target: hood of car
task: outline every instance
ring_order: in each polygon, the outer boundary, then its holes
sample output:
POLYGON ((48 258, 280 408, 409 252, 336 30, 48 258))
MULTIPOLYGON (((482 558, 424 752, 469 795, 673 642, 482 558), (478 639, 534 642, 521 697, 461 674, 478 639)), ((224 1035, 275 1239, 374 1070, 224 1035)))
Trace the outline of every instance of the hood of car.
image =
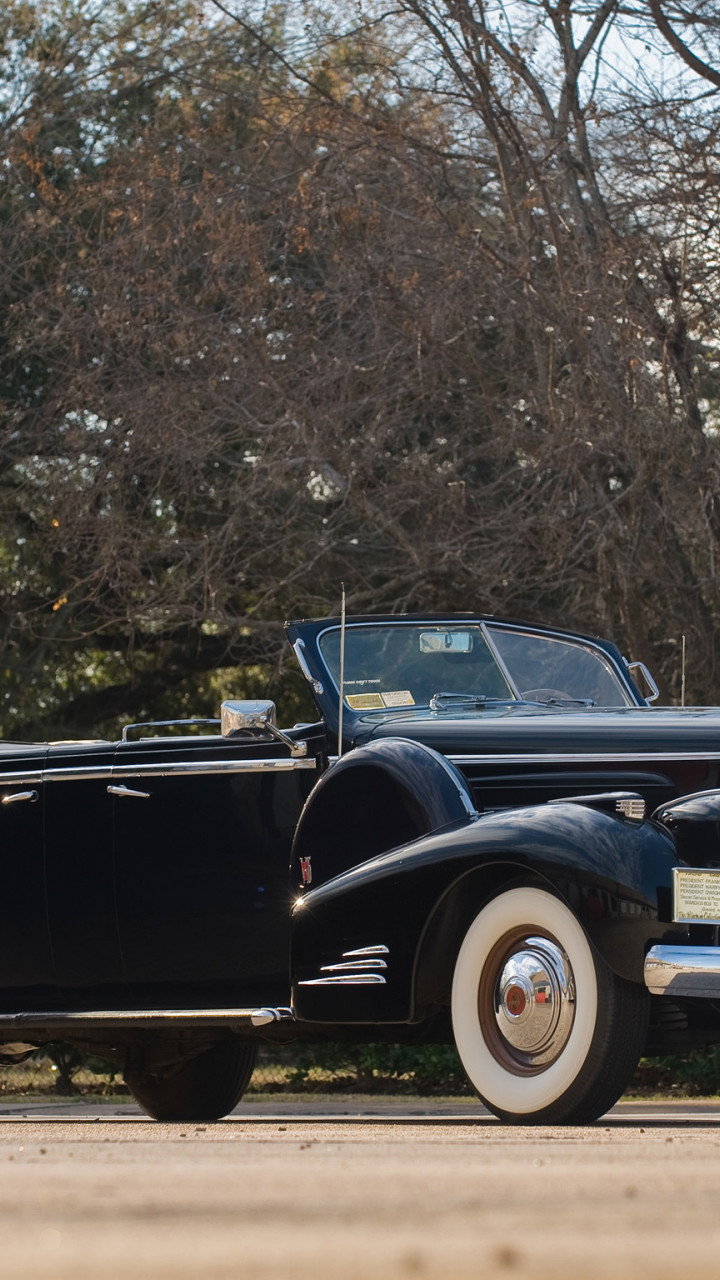
POLYGON ((575 756, 617 759, 623 755, 676 758, 679 754, 687 758, 707 759, 710 754, 720 755, 720 708, 585 708, 573 710, 515 705, 459 714, 424 711, 360 717, 353 727, 356 745, 386 737, 401 737, 421 741, 445 754, 508 756, 535 754, 569 757, 575 756))

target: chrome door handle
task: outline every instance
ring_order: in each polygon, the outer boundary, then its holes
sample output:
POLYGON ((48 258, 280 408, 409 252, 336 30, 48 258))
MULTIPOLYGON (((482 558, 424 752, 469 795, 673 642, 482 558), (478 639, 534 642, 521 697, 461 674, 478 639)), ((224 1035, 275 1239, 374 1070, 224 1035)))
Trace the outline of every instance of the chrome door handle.
POLYGON ((150 798, 150 793, 138 790, 131 789, 122 785, 116 786, 110 784, 107 788, 108 793, 122 797, 127 797, 150 798))
POLYGON ((3 796, 0 802, 5 805, 23 801, 35 802, 39 799, 37 790, 24 791, 26 792, 9 793, 3 796))

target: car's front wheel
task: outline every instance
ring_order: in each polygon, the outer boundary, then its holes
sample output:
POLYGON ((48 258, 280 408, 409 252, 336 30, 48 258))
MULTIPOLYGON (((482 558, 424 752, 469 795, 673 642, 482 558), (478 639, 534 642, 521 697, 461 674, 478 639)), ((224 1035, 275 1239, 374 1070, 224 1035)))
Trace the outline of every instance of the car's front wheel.
POLYGON ((125 1081, 139 1105, 153 1118, 163 1121, 212 1121, 228 1114, 240 1100, 252 1076, 258 1051, 254 1044, 231 1036, 210 1048, 181 1062, 153 1071, 128 1065, 124 1072, 125 1081))
POLYGON ((617 978, 594 951, 579 921, 561 900, 539 888, 519 887, 505 891, 485 905, 470 926, 459 951, 452 986, 452 1024, 458 1052, 471 1083, 490 1110, 511 1124, 585 1123, 598 1117, 616 1102, 631 1077, 645 1042, 649 1000, 643 987, 617 978))

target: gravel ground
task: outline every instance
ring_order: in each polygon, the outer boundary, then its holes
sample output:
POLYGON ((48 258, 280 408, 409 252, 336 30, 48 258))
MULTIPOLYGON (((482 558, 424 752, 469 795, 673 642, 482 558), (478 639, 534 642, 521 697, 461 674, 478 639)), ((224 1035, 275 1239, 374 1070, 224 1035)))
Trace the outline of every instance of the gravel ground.
POLYGON ((478 1113, 390 1110, 376 1116, 327 1114, 295 1108, 294 1114, 236 1114, 219 1124, 165 1125, 150 1122, 126 1106, 76 1106, 67 1117, 57 1105, 44 1116, 32 1109, 0 1115, 0 1245, 3 1280, 13 1280, 40 1266, 55 1279, 184 1280, 209 1277, 261 1280, 471 1280, 518 1276, 542 1280, 673 1279, 686 1274, 717 1275, 720 1250, 717 1191, 720 1175, 720 1108, 702 1104, 626 1104, 592 1127, 551 1129, 509 1128, 478 1113))

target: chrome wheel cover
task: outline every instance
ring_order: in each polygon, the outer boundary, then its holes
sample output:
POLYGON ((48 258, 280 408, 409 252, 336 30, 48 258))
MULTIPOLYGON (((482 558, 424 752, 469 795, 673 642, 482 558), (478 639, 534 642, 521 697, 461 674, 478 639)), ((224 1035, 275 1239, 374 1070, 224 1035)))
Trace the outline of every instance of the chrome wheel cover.
POLYGON ((568 955, 555 939, 524 931, 519 934, 501 939, 494 949, 491 963, 487 965, 479 986, 478 1005, 481 1027, 488 1047, 497 1061, 514 1074, 530 1075, 542 1072, 560 1056, 569 1040, 575 1017, 575 987, 572 968, 568 955))

